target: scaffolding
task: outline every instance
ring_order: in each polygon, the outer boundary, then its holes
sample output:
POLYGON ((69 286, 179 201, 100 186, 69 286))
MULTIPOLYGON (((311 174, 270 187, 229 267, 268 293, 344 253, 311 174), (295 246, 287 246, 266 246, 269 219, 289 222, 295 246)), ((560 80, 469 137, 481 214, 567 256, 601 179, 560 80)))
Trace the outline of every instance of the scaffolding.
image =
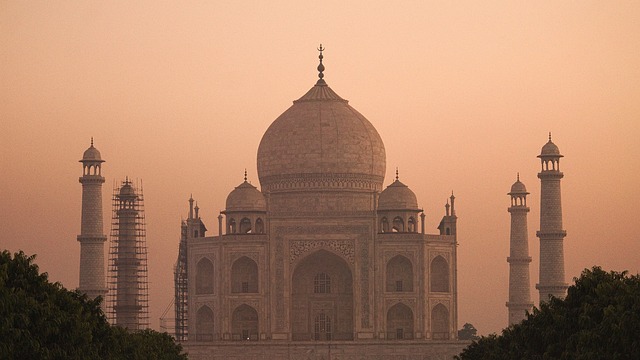
POLYGON ((178 259, 174 268, 174 282, 175 296, 174 300, 175 318, 175 337, 177 341, 186 341, 188 336, 188 320, 187 316, 188 312, 188 279, 187 256, 187 243, 188 229, 187 224, 183 219, 181 226, 181 237, 179 247, 178 259))
POLYGON ((111 324, 123 327, 133 331, 146 329, 149 327, 147 253, 145 220, 142 181, 137 181, 134 185, 127 177, 120 186, 114 182, 112 201, 112 218, 110 236, 108 275, 107 316, 111 324))
POLYGON ((176 329, 175 322, 175 313, 169 314, 174 311, 174 299, 172 298, 170 302, 163 312, 160 318, 160 331, 168 334, 174 338, 176 338, 175 329, 176 329))

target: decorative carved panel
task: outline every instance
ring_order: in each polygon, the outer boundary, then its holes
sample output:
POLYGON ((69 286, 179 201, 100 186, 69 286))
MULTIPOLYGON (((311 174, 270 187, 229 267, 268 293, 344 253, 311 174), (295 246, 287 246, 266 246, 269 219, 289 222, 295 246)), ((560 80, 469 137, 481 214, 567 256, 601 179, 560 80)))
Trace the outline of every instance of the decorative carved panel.
POLYGON ((355 262, 354 255, 355 252, 354 248, 353 241, 345 240, 297 240, 290 242, 289 263, 293 264, 297 258, 302 256, 312 250, 319 248, 328 248, 342 255, 352 266, 355 262))

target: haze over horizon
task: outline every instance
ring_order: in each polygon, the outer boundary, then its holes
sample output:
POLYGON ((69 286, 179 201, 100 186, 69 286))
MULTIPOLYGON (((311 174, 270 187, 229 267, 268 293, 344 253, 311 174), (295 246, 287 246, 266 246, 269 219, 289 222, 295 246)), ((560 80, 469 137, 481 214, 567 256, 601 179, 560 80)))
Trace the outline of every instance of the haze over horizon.
POLYGON ((103 157, 105 234, 109 232, 112 187, 126 177, 143 180, 149 253, 151 328, 159 329, 158 319, 173 297, 173 268, 177 255, 181 219, 187 215, 189 194, 196 199, 210 234, 217 234, 217 217, 229 192, 243 181, 245 167, 250 181, 257 186, 256 153, 260 139, 272 121, 316 83, 317 45, 324 44, 325 81, 375 126, 385 143, 387 158, 386 186, 393 181, 398 166, 400 180, 414 191, 427 216, 427 233, 435 233, 451 190, 455 192, 458 221, 458 328, 469 321, 483 334, 498 332, 507 325, 509 230, 508 193, 518 171, 530 194, 528 223, 532 301, 538 304, 539 241, 534 234, 539 228, 539 153, 550 131, 562 154, 565 266, 567 282, 595 264, 609 270, 640 272, 640 225, 635 210, 640 197, 640 3, 618 1, 570 3, 545 1, 521 4, 500 1, 447 3, 412 1, 395 4, 379 1, 328 1, 313 6, 293 1, 243 3, 122 1, 70 3, 0 2, 0 248, 36 254, 38 267, 68 288, 78 287, 81 193, 81 158, 92 136, 103 157))

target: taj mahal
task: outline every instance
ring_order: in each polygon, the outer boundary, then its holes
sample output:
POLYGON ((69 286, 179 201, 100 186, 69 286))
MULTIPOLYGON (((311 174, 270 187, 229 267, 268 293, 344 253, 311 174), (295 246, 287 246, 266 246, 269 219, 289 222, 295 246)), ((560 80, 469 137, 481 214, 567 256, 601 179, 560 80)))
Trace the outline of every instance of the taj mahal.
MULTIPOLYGON (((175 274, 175 335, 193 359, 450 359, 470 343, 457 339, 458 320, 457 263, 457 219, 454 194, 443 194, 442 218, 437 229, 425 229, 425 215, 414 192, 396 177, 385 183, 386 159, 384 142, 372 124, 329 86, 324 78, 322 46, 320 50, 317 82, 274 121, 263 135, 257 151, 258 189, 247 178, 228 194, 225 205, 217 219, 202 219, 194 199, 189 199, 188 217, 183 221, 175 274), (217 227, 215 237, 206 232, 217 227)), ((550 138, 541 155, 543 188, 540 239, 548 245, 541 246, 541 300, 547 299, 546 291, 560 297, 566 289, 564 279, 560 193, 559 151, 550 138)), ((526 217, 526 187, 518 180, 511 191, 512 232, 511 236, 509 322, 518 322, 533 305, 529 292, 529 262, 526 217)), ((84 264, 96 264, 88 257, 99 256, 99 243, 105 241, 101 225, 78 239, 86 242, 84 264)), ((80 285, 100 296, 105 293, 104 273, 95 268, 80 285)), ((84 175, 100 177, 101 156, 93 153, 83 163, 86 168, 95 165, 98 170, 84 175)), ((87 203, 98 197, 97 188, 104 180, 80 180, 90 186, 87 203)), ((88 205, 86 221, 84 214, 85 200, 83 192, 83 222, 98 221, 97 207, 88 205)))

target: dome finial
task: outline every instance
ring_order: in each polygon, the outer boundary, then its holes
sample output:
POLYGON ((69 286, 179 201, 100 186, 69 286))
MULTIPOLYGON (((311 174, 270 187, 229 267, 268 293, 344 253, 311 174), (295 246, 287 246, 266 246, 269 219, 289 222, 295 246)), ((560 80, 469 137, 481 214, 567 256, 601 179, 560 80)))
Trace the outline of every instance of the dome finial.
POLYGON ((396 181, 400 180, 399 179, 399 174, 398 167, 396 167, 396 181))
POLYGON ((549 132, 549 142, 553 141, 552 140, 551 136, 551 132, 549 132))
POLYGON ((517 181, 520 181, 519 176, 519 172, 517 172, 517 181))
POLYGON ((247 182, 247 170, 245 167, 244 174, 244 181, 247 182))
POLYGON ((321 43, 319 48, 316 49, 320 52, 319 55, 319 64, 317 68, 319 72, 318 76, 319 80, 317 81, 316 85, 326 85, 326 83, 323 78, 324 76, 323 72, 325 68, 322 62, 323 60, 323 55, 322 53, 325 49, 322 45, 321 43))
POLYGON ((91 137, 91 145, 89 146, 93 147, 94 145, 93 137, 91 137))

